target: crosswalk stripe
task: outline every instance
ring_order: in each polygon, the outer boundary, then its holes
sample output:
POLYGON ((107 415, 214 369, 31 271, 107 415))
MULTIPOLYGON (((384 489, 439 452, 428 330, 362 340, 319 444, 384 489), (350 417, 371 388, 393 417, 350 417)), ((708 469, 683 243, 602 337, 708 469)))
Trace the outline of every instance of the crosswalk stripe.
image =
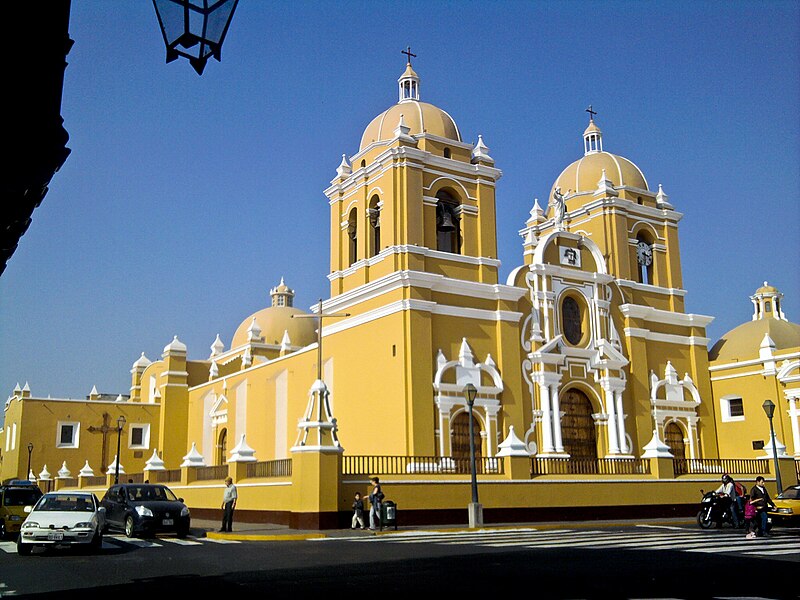
POLYGON ((602 548, 652 550, 669 550, 702 553, 733 553, 766 556, 788 556, 800 554, 800 548, 795 537, 778 535, 756 542, 737 536, 702 530, 696 531, 670 527, 640 529, 635 532, 596 530, 540 530, 532 529, 512 530, 490 530, 471 532, 458 531, 450 532, 406 532, 382 536, 364 536, 335 539, 363 543, 423 543, 453 545, 472 545, 496 548, 508 548, 515 547, 531 549, 584 548, 602 548))
POLYGON ((163 538, 159 541, 180 545, 202 545, 202 542, 187 538, 163 538))

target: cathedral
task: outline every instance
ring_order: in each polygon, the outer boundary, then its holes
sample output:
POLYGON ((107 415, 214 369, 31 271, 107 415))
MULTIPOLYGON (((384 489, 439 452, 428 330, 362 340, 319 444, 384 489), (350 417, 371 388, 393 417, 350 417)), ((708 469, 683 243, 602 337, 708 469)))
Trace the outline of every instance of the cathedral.
POLYGON ((576 159, 555 176, 546 207, 535 203, 520 230, 520 259, 505 281, 500 281, 496 224, 498 182, 503 174, 482 138, 465 141, 455 120, 444 110, 422 100, 420 79, 409 60, 397 83, 397 102, 368 122, 355 152, 343 155, 326 194, 330 211, 330 296, 308 311, 295 307, 290 273, 270 291, 270 303, 212 342, 200 359, 175 336, 157 357, 140 356, 132 365, 130 389, 115 397, 92 392, 82 399, 41 398, 19 385, 6 402, 1 478, 52 476, 50 471, 106 473, 113 463, 128 473, 139 473, 156 463, 172 470, 187 465, 219 466, 238 461, 275 461, 310 451, 357 456, 414 457, 407 471, 469 458, 471 442, 479 460, 503 456, 511 447, 516 455, 573 462, 661 456, 683 459, 764 458, 774 450, 761 405, 766 397, 775 403, 775 447, 781 457, 800 461, 800 326, 787 320, 780 291, 766 284, 753 294, 754 318, 715 342, 705 335, 713 316, 685 313, 679 237, 680 199, 671 200, 659 184, 655 189, 635 162, 605 150, 603 134, 590 109, 587 129, 576 132, 576 159))

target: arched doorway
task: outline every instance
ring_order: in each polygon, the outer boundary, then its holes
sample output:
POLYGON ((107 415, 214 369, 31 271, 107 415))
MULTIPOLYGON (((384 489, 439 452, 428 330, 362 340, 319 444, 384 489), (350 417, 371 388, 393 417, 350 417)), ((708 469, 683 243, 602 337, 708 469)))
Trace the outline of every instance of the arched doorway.
POLYGON ((592 417, 592 406, 590 400, 581 390, 571 389, 560 395, 560 407, 564 414, 561 419, 561 432, 564 451, 569 454, 572 461, 585 460, 595 460, 597 456, 597 445, 594 419, 592 417))
POLYGON ((216 465, 222 465, 226 464, 227 450, 227 429, 223 428, 220 432, 218 438, 217 450, 216 465))
MULTIPOLYGON (((451 424, 452 431, 451 446, 451 454, 461 472, 470 472, 469 412, 465 411, 460 413, 452 419, 451 424)), ((476 472, 482 472, 482 463, 480 459, 482 455, 481 432, 481 427, 478 419, 473 416, 473 434, 476 462, 476 472)))
POLYGON ((664 429, 665 443, 670 449, 670 451, 675 459, 685 459, 686 454, 685 449, 685 445, 683 433, 677 423, 671 421, 664 429))

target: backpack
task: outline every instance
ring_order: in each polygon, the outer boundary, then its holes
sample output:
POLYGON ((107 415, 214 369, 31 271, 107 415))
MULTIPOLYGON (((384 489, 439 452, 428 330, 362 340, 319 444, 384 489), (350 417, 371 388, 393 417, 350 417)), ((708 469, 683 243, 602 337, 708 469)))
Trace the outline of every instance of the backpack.
POLYGON ((738 482, 734 482, 734 488, 738 497, 743 497, 747 495, 747 491, 744 485, 738 482))

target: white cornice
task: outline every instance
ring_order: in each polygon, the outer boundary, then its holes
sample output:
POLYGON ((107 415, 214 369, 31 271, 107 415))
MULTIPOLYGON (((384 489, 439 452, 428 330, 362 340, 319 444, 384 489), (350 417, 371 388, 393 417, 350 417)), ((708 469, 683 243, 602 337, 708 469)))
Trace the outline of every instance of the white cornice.
POLYGON ((677 288, 669 288, 636 282, 631 280, 621 279, 617 279, 617 283, 622 287, 632 288, 643 292, 682 297, 686 295, 686 290, 677 288))
POLYGON ((619 307, 624 316, 630 318, 640 318, 652 323, 656 323, 679 326, 690 327, 705 327, 711 323, 715 317, 695 314, 680 313, 658 309, 652 307, 632 304, 624 304, 619 307))
MULTIPOLYGON (((732 362, 717 364, 709 367, 709 371, 712 372, 729 369, 734 369, 740 367, 759 365, 762 365, 766 362, 774 362, 776 363, 797 358, 800 358, 800 352, 791 352, 793 353, 781 354, 776 354, 767 359, 763 359, 759 358, 746 360, 741 360, 737 362, 732 362)), ((760 376, 763 373, 759 372, 760 376)))
POLYGON ((351 275, 366 266, 373 266, 395 254, 418 254, 428 257, 453 262, 479 266, 487 266, 500 269, 501 260, 485 257, 474 257, 435 250, 421 246, 409 245, 394 245, 386 248, 373 257, 359 260, 346 269, 330 273, 327 277, 330 282, 351 275))
MULTIPOLYGON (((368 168, 370 172, 370 181, 391 169, 400 166, 422 169, 429 173, 449 177, 456 180, 475 184, 477 175, 482 185, 494 186, 496 181, 502 177, 502 170, 484 165, 458 161, 434 155, 430 152, 407 146, 388 148, 374 159, 368 168), (396 162, 399 157, 406 159, 401 162, 396 162), (374 166, 380 165, 379 170, 374 166)), ((364 169, 359 169, 343 180, 335 180, 324 192, 330 203, 344 199, 360 190, 368 181, 363 175, 364 169), (342 194, 341 198, 336 194, 342 194)), ((355 155, 353 162, 357 161, 359 155, 355 155)))
MULTIPOLYGON (((378 297, 404 287, 416 287, 428 289, 434 292, 443 293, 474 298, 515 302, 526 294, 526 289, 499 284, 489 284, 450 279, 440 275, 415 271, 397 271, 386 276, 329 299, 323 303, 323 312, 335 312, 342 311, 352 306, 378 297)), ((317 306, 310 309, 315 310, 317 306)))
POLYGON ((672 334, 668 334, 653 332, 645 329, 637 328, 624 328, 624 332, 627 337, 636 338, 642 338, 650 341, 668 343, 682 345, 690 345, 707 347, 710 340, 706 337, 690 336, 683 336, 672 334))

